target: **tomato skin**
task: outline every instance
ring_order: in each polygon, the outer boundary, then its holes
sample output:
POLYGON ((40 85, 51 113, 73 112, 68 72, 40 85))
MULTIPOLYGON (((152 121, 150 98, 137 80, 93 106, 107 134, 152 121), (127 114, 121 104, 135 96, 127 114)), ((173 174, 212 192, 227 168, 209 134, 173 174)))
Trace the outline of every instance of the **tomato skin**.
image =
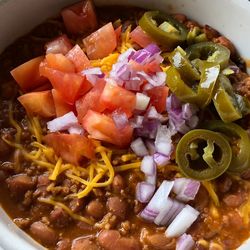
POLYGON ((93 159, 94 157, 94 146, 91 140, 86 137, 82 135, 71 134, 55 133, 50 133, 43 137, 43 139, 46 144, 54 149, 55 153, 68 163, 71 163, 76 165, 80 164, 82 158, 85 157, 89 159, 93 159))
POLYGON ((94 59, 101 59, 108 55, 114 51, 117 45, 117 41, 116 34, 113 27, 112 23, 110 22, 99 29, 87 37, 83 39, 83 43, 86 49, 86 52, 88 56, 91 60, 94 59))
POLYGON ((75 71, 75 67, 73 63, 66 57, 62 54, 47 54, 45 58, 46 58, 46 60, 48 67, 64 72, 70 73, 74 73, 75 71))
POLYGON ((46 78, 40 76, 39 71, 39 66, 42 61, 43 61, 44 58, 45 57, 42 56, 32 59, 17 67, 10 72, 11 74, 22 90, 27 92, 40 86, 46 83, 47 82, 46 78))
POLYGON ((142 30, 140 26, 137 26, 130 34, 131 40, 136 43, 143 48, 147 47, 150 44, 155 43, 153 39, 146 33, 142 30))
POLYGON ((119 86, 118 85, 107 82, 103 91, 99 102, 109 110, 112 111, 119 109, 126 113, 128 117, 130 117, 135 108, 136 101, 136 97, 134 93, 119 86))
POLYGON ((75 45, 66 55, 67 58, 73 63, 74 63, 75 67, 77 72, 81 72, 81 71, 90 67, 91 67, 90 61, 86 55, 80 47, 79 45, 75 45))
POLYGON ((76 101, 76 109, 78 116, 78 120, 81 124, 83 118, 86 114, 89 109, 90 109, 97 112, 102 112, 105 110, 105 106, 100 103, 100 98, 102 93, 105 86, 105 81, 102 79, 100 79, 94 86, 91 90, 82 97, 76 101))
POLYGON ((101 114, 97 112, 90 110, 89 109, 87 113, 84 117, 82 121, 83 128, 89 133, 92 138, 111 143, 112 144, 122 147, 128 146, 130 143, 132 139, 133 129, 130 125, 128 125, 120 131, 116 126, 112 118, 104 114, 101 114))
POLYGON ((153 106, 155 106, 156 110, 160 113, 166 111, 166 100, 169 92, 169 88, 165 86, 158 86, 160 87, 155 87, 151 89, 147 90, 146 91, 147 95, 150 97, 150 101, 153 106))
POLYGON ((52 89, 52 94, 54 102, 56 115, 58 117, 60 117, 66 114, 71 111, 73 111, 73 106, 68 104, 64 101, 64 99, 58 91, 54 89, 52 89))
POLYGON ((27 112, 28 113, 32 115, 38 115, 42 117, 48 118, 56 116, 55 115, 55 108, 53 98, 51 92, 52 91, 43 91, 41 92, 33 92, 25 94, 19 97, 18 96, 18 101, 22 104, 27 112))
POLYGON ((91 89, 92 87, 91 83, 89 83, 86 79, 86 77, 79 75, 75 73, 65 73, 48 67, 45 62, 45 64, 40 64, 40 74, 48 78, 52 85, 54 89, 55 89, 61 94, 67 104, 73 105, 77 99, 91 89))
POLYGON ((91 32, 97 28, 97 19, 92 1, 88 0, 85 0, 70 6, 62 10, 61 13, 66 29, 70 34, 79 35, 86 33, 90 33, 91 32))
POLYGON ((60 36, 45 44, 46 54, 54 53, 55 54, 60 53, 64 55, 68 53, 72 48, 73 46, 71 42, 68 37, 64 34, 65 35, 60 36))

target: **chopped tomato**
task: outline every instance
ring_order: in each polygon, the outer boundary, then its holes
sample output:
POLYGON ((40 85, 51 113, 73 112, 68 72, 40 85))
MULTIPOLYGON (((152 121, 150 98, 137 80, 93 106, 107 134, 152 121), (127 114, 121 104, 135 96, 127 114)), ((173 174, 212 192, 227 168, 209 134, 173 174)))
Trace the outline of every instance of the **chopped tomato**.
POLYGON ((62 54, 47 54, 46 56, 46 60, 48 67, 64 72, 70 73, 74 73, 75 71, 75 67, 73 63, 66 57, 62 54))
POLYGON ((100 103, 105 106, 108 110, 113 111, 117 109, 119 109, 126 113, 129 117, 131 116, 133 111, 135 108, 136 101, 136 97, 134 93, 119 86, 118 85, 107 82, 103 91, 100 99, 100 103))
POLYGON ((137 26, 130 34, 131 40, 136 43, 143 48, 144 48, 150 44, 153 43, 155 43, 153 39, 145 32, 142 30, 140 26, 137 26))
POLYGON ((148 96, 150 97, 151 104, 155 107, 158 112, 161 113, 164 111, 166 111, 166 100, 168 95, 169 89, 168 87, 164 86, 158 86, 160 87, 155 87, 146 91, 148 96))
POLYGON ((13 77, 16 81, 22 90, 27 91, 29 91, 36 88, 37 87, 42 85, 47 82, 46 78, 40 76, 39 71, 39 66, 42 61, 43 61, 44 57, 42 56, 38 57, 26 62, 23 64, 17 67, 10 72, 13 77))
POLYGON ((82 135, 71 134, 55 133, 50 133, 52 134, 48 134, 43 138, 46 144, 53 148, 56 154, 62 158, 64 160, 69 163, 75 164, 76 165, 80 164, 81 160, 85 157, 89 159, 95 158, 94 157, 94 146, 91 140, 86 137, 82 135))
POLYGON ((48 80, 48 82, 34 89, 33 88, 31 92, 36 92, 50 90, 52 89, 52 86, 50 82, 48 80))
POLYGON ((67 113, 73 110, 73 109, 72 105, 70 105, 64 101, 64 98, 62 96, 57 90, 53 89, 52 88, 52 92, 55 108, 56 116, 58 117, 62 116, 67 113))
POLYGON ((121 35, 122 29, 122 25, 119 26, 119 27, 115 29, 115 32, 116 36, 118 42, 119 40, 121 35))
POLYGON ((74 35, 89 33, 96 29, 97 27, 97 19, 92 1, 90 0, 85 0, 80 2, 66 8, 62 10, 61 14, 67 31, 72 34, 76 34, 74 35))
POLYGON ((44 91, 40 92, 33 92, 25 94, 19 97, 18 96, 18 101, 22 104, 27 112, 28 113, 32 115, 38 115, 45 118, 54 117, 55 115, 55 108, 51 91, 44 91))
POLYGON ((60 53, 64 55, 68 53, 72 48, 73 47, 72 44, 69 39, 66 35, 62 35, 51 41, 47 43, 46 43, 45 47, 46 51, 46 54, 54 53, 55 54, 60 53))
POLYGON ((41 74, 49 79, 54 89, 55 89, 61 94, 67 104, 73 105, 77 99, 91 89, 92 87, 91 83, 89 83, 86 79, 86 77, 79 75, 75 73, 66 73, 50 68, 45 64, 41 64, 40 67, 40 72, 41 74))
POLYGON ((87 37, 83 39, 83 43, 86 48, 86 50, 87 54, 90 59, 100 59, 108 55, 113 52, 117 45, 116 33, 115 32, 112 23, 110 22, 99 29, 87 37))
POLYGON ((102 93, 105 86, 105 81, 102 79, 100 79, 89 92, 82 97, 80 99, 76 101, 76 109, 78 116, 79 123, 80 122, 82 122, 83 117, 84 117, 89 109, 94 110, 92 111, 102 112, 106 109, 105 108, 100 102, 100 98, 102 93))
POLYGON ((80 47, 79 45, 75 45, 67 54, 66 57, 74 63, 75 67, 77 72, 80 72, 85 69, 91 67, 90 61, 86 55, 80 47))
POLYGON ((154 60, 149 63, 145 65, 144 66, 144 71, 147 73, 153 73, 162 71, 161 67, 160 66, 159 62, 158 62, 155 60, 154 60))
POLYGON ((128 146, 132 139, 133 129, 130 125, 128 125, 124 128, 120 130, 117 128, 112 118, 104 114, 101 114, 91 110, 89 110, 83 119, 82 122, 84 129, 89 133, 92 138, 111 143, 112 144, 123 147, 128 146))

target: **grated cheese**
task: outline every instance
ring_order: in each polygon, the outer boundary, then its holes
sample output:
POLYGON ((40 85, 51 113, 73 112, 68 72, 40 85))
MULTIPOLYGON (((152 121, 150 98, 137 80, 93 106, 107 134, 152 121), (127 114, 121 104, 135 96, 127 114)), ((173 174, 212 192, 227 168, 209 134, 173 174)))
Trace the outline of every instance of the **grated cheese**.
POLYGON ((216 206, 220 206, 219 198, 218 197, 215 191, 215 189, 214 184, 210 181, 203 181, 201 182, 204 187, 205 187, 209 194, 209 195, 213 201, 215 205, 216 206))

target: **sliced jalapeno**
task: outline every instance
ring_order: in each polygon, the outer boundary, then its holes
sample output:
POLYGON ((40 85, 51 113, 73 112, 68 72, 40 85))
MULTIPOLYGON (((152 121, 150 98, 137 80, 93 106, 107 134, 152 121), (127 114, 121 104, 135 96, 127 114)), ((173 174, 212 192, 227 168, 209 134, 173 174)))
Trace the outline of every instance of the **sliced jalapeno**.
POLYGON ((139 20, 139 24, 142 29, 149 35, 158 43, 168 48, 173 48, 182 43, 186 40, 187 34, 187 30, 184 25, 179 22, 173 18, 165 14, 158 11, 147 11, 149 12, 145 12, 141 19, 139 20))
POLYGON ((181 172, 186 176, 194 179, 201 180, 211 180, 216 178, 224 173, 228 168, 230 164, 232 156, 232 151, 229 143, 221 134, 211 131, 203 129, 197 129, 189 132, 182 137, 177 146, 176 151, 176 161, 179 167, 181 172))
POLYGON ((237 101, 237 97, 234 92, 230 81, 227 77, 222 74, 220 74, 218 84, 219 85, 214 95, 213 100, 214 105, 221 119, 225 122, 231 122, 239 119, 242 118, 242 114, 237 101))
POLYGON ((198 106, 202 108, 208 105, 212 99, 217 80, 220 70, 220 66, 204 61, 201 64, 200 70, 201 72, 200 81, 198 85, 197 84, 189 85, 185 83, 177 69, 171 66, 166 72, 167 76, 167 84, 170 89, 181 101, 186 102, 197 104, 198 106))
POLYGON ((233 173, 241 173, 248 169, 250 166, 250 156, 249 152, 250 146, 250 141, 247 133, 243 128, 236 124, 232 123, 226 124, 221 121, 212 121, 207 123, 205 127, 208 129, 225 134, 227 138, 232 146, 232 158, 228 171, 229 171, 233 173))
POLYGON ((187 80, 190 81, 195 81, 200 80, 200 74, 198 70, 193 66, 189 60, 186 55, 186 53, 182 48, 178 46, 175 50, 168 55, 168 58, 170 62, 178 71, 181 75, 182 78, 187 80))
POLYGON ((188 57, 191 61, 198 58, 198 59, 205 60, 209 62, 213 62, 217 64, 220 64, 222 70, 228 66, 228 64, 230 56, 230 50, 222 45, 211 42, 200 42, 202 43, 197 43, 192 45, 188 47, 186 51, 188 57))

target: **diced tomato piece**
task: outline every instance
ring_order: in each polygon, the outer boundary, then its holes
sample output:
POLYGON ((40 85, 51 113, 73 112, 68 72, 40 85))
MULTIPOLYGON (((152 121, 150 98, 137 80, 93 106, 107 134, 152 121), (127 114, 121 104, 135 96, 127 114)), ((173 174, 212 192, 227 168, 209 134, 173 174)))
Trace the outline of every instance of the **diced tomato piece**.
POLYGON ((160 87, 155 87, 146 91, 147 94, 150 98, 151 103, 156 109, 159 113, 163 113, 161 112, 166 111, 166 100, 168 95, 169 89, 168 87, 164 86, 158 86, 160 87))
POLYGON ((62 116, 67 113, 73 110, 73 106, 68 104, 68 103, 65 102, 63 97, 62 96, 57 90, 53 89, 52 88, 52 92, 55 108, 56 116, 58 117, 62 116))
POLYGON ((54 89, 55 89, 61 94, 67 104, 73 105, 78 98, 82 95, 83 95, 87 92, 92 88, 92 84, 87 81, 85 76, 82 76, 75 73, 66 73, 50 68, 45 64, 41 64, 40 67, 40 72, 41 74, 49 79, 54 89))
POLYGON ((120 130, 117 128, 112 118, 104 114, 101 114, 91 110, 89 110, 83 119, 82 122, 84 129, 89 133, 92 138, 111 143, 112 144, 123 147, 128 146, 132 139, 133 129, 130 125, 128 125, 124 128, 120 130))
POLYGON ((158 62, 155 60, 153 60, 153 61, 145 65, 144 66, 144 71, 147 73, 153 73, 162 71, 161 67, 160 66, 159 62, 158 62))
POLYGON ((48 67, 64 72, 70 73, 74 73, 75 71, 75 67, 73 63, 66 57, 62 54, 47 54, 46 56, 46 60, 48 67))
POLYGON ((132 41, 136 43, 143 48, 144 48, 150 44, 155 43, 155 42, 147 33, 142 30, 140 26, 138 26, 130 33, 130 37, 132 41))
POLYGON ((80 2, 66 8, 61 11, 61 14, 67 31, 72 34, 76 34, 74 35, 89 33, 93 31, 97 28, 97 19, 95 11, 94 6, 91 0, 85 0, 80 2))
POLYGON ((86 50, 87 54, 90 59, 100 59, 106 56, 107 56, 114 51, 117 45, 116 33, 115 32, 112 23, 110 22, 99 29, 87 37, 83 39, 83 43, 86 48, 86 50))
POLYGON ((22 104, 27 112, 28 113, 32 115, 38 115, 45 118, 54 117, 55 115, 55 108, 53 98, 51 92, 52 91, 44 91, 40 92, 33 92, 25 94, 19 97, 18 96, 18 101, 22 104))
POLYGON ((27 91, 37 88, 37 87, 42 85, 47 82, 46 78, 40 76, 39 71, 39 66, 42 61, 43 61, 44 57, 43 56, 39 57, 38 57, 26 62, 23 64, 17 67, 10 72, 13 77, 16 81, 22 90, 27 91))
POLYGON ((64 160, 69 163, 71 163, 76 165, 80 164, 83 157, 90 159, 94 158, 94 146, 91 140, 86 137, 82 135, 71 134, 55 133, 51 133, 49 134, 48 134, 43 138, 46 144, 53 148, 56 154, 62 158, 64 160))
POLYGON ((116 36, 118 42, 119 40, 121 35, 122 29, 122 25, 119 26, 119 27, 115 29, 115 32, 116 36))
POLYGON ((60 53, 64 55, 68 53, 72 48, 73 46, 71 42, 67 36, 66 35, 62 35, 51 41, 47 43, 46 43, 45 47, 46 51, 46 54, 54 53, 55 54, 60 53))
POLYGON ((107 82, 103 91, 100 99, 100 103, 105 106, 108 110, 113 111, 119 109, 126 113, 129 117, 131 116, 133 111, 134 111, 136 102, 136 97, 134 93, 119 86, 118 85, 107 82))
POLYGON ((105 81, 102 79, 100 79, 89 92, 78 100, 76 102, 76 109, 78 116, 77 115, 79 122, 82 122, 83 117, 84 117, 89 109, 90 109, 97 112, 102 112, 105 110, 105 106, 100 103, 100 98, 102 93, 105 86, 105 81))
POLYGON ((66 57, 74 63, 75 67, 77 72, 81 72, 81 71, 90 67, 92 67, 91 66, 90 62, 88 58, 79 45, 75 45, 67 54, 66 57))

